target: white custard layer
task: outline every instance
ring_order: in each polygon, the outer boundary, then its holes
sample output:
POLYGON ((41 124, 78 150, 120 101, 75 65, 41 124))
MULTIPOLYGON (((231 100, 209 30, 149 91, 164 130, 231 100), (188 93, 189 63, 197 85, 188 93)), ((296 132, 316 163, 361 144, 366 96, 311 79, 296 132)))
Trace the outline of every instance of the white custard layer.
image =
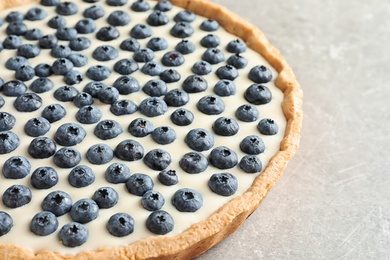
MULTIPOLYGON (((272 82, 265 84, 272 90, 273 98, 269 104, 258 106, 261 118, 255 122, 247 123, 238 120, 240 127, 239 133, 232 137, 215 136, 215 147, 224 145, 234 150, 240 159, 245 155, 239 148, 240 141, 247 136, 254 134, 261 136, 266 145, 265 153, 259 155, 264 168, 272 156, 279 151, 281 141, 284 135, 286 123, 281 106, 283 94, 273 83, 278 73, 257 53, 249 49, 242 54, 249 62, 247 68, 239 70, 240 77, 234 80, 237 87, 237 95, 222 98, 227 108, 222 114, 210 116, 197 111, 196 103, 204 95, 213 94, 213 87, 219 80, 215 74, 216 69, 226 63, 214 64, 212 73, 205 76, 209 87, 205 93, 190 94, 190 101, 185 107, 195 113, 195 120, 191 125, 183 127, 174 125, 169 117, 176 108, 170 107, 166 114, 153 118, 147 118, 156 126, 172 126, 177 134, 177 139, 170 145, 159 145, 148 136, 144 138, 136 138, 127 132, 128 125, 134 118, 146 117, 138 112, 131 115, 116 117, 109 110, 110 106, 95 100, 95 104, 103 113, 102 119, 113 119, 122 125, 124 132, 114 139, 103 141, 94 136, 93 132, 95 125, 82 125, 87 132, 87 137, 74 148, 81 152, 83 159, 80 164, 88 165, 95 171, 96 179, 92 185, 82 188, 75 188, 69 185, 67 178, 71 169, 60 169, 53 164, 52 157, 47 159, 33 159, 26 151, 33 138, 24 134, 24 126, 27 120, 40 116, 44 107, 51 104, 59 103, 67 109, 67 117, 52 124, 51 129, 45 136, 53 139, 57 128, 67 122, 78 122, 75 118, 78 108, 70 102, 64 103, 52 98, 55 88, 65 85, 62 76, 50 76, 56 85, 53 90, 42 94, 43 104, 39 110, 29 113, 17 112, 13 106, 14 97, 4 97, 6 104, 0 111, 10 112, 18 120, 12 130, 21 138, 21 145, 10 154, 0 155, 0 161, 4 163, 10 156, 23 155, 30 161, 32 168, 31 172, 27 177, 17 180, 7 179, 0 173, 0 196, 10 186, 16 184, 26 185, 32 190, 33 198, 29 204, 15 209, 9 209, 0 202, 0 210, 9 213, 14 221, 14 226, 8 234, 0 237, 0 244, 16 244, 33 251, 49 250, 65 254, 73 254, 86 250, 91 250, 107 247, 123 246, 154 235, 146 229, 145 220, 151 212, 144 209, 141 204, 141 197, 130 194, 124 184, 109 184, 104 177, 106 168, 113 162, 125 163, 133 173, 146 173, 154 180, 154 189, 162 193, 165 199, 165 205, 161 208, 173 216, 175 223, 174 230, 167 235, 176 235, 198 222, 204 220, 216 210, 233 198, 242 194, 250 187, 257 174, 248 174, 236 167, 226 170, 220 170, 210 165, 206 171, 199 174, 188 174, 179 167, 178 162, 183 155, 191 150, 184 142, 185 135, 193 128, 204 128, 213 133, 212 124, 218 117, 223 116, 235 118, 234 112, 240 105, 248 103, 243 96, 244 91, 253 83, 247 76, 251 68, 257 65, 265 65, 271 68, 274 76, 272 82), (70 248, 63 246, 58 239, 58 231, 65 224, 72 221, 69 214, 59 217, 59 229, 49 236, 40 237, 30 232, 29 227, 32 217, 42 210, 40 205, 45 196, 51 191, 62 190, 70 194, 74 202, 83 198, 90 198, 97 189, 105 186, 113 187, 119 194, 119 203, 112 208, 100 210, 98 219, 86 224, 89 231, 89 237, 86 243, 78 247, 70 248), (159 147, 169 152, 173 159, 169 169, 175 169, 180 182, 173 186, 163 186, 157 179, 158 171, 151 170, 141 161, 125 162, 116 158, 104 165, 91 165, 84 156, 89 147, 98 143, 105 143, 114 149, 118 143, 126 139, 133 139, 141 143, 146 152, 159 147), (204 205, 196 213, 183 213, 176 210, 170 202, 172 194, 180 188, 191 188, 200 192, 204 200, 204 205), (209 189, 207 184, 211 175, 220 172, 230 172, 238 178, 239 186, 238 190, 233 196, 225 197, 215 194, 209 189), (126 212, 136 220, 134 233, 122 238, 113 237, 106 229, 106 224, 110 216, 119 212, 126 212), (59 174, 59 183, 49 190, 37 190, 30 185, 31 173, 40 166, 54 166, 59 174), (262 136, 255 126, 263 118, 272 118, 279 126, 279 134, 272 136, 262 136)), ((119 39, 107 42, 96 41, 95 34, 83 35, 92 39, 92 47, 82 52, 89 57, 89 63, 84 68, 74 68, 83 73, 92 65, 101 64, 112 68, 112 74, 104 83, 111 85, 120 75, 113 71, 113 66, 120 58, 132 58, 133 53, 120 50, 119 45, 124 39, 130 37, 129 32, 136 23, 146 23, 146 18, 151 12, 137 13, 130 10, 131 1, 123 7, 111 7, 101 1, 95 4, 104 6, 105 12, 104 18, 96 20, 97 29, 107 25, 106 19, 111 12, 117 10, 127 10, 132 18, 128 26, 117 27, 121 35, 119 39), (116 60, 108 62, 98 62, 91 57, 92 52, 98 45, 113 45, 119 52, 119 56, 116 60)), ((197 47, 195 52, 185 56, 185 64, 175 68, 181 75, 181 80, 176 83, 168 83, 168 89, 180 88, 183 81, 187 76, 192 74, 191 67, 196 61, 200 61, 203 53, 206 49, 199 44, 201 38, 210 33, 198 29, 200 24, 205 18, 198 16, 192 25, 196 32, 189 40, 195 43, 197 47)), ((152 27, 153 37, 164 37, 169 45, 167 50, 156 52, 155 60, 160 62, 164 53, 174 48, 181 39, 170 36, 169 30, 174 26, 173 16, 182 9, 176 7, 167 13, 170 18, 170 24, 160 27, 152 27)), ((53 7, 42 7, 50 14, 42 21, 24 21, 29 29, 36 28, 43 30, 45 34, 54 34, 55 30, 46 25, 48 20, 56 14, 53 7)), ((14 71, 7 70, 3 65, 9 58, 16 55, 16 50, 4 50, 0 54, 0 76, 5 82, 14 79, 14 71)), ((52 64, 55 60, 48 51, 43 49, 38 57, 29 59, 30 65, 34 67, 40 63, 52 64)), ((230 55, 225 49, 227 43, 237 38, 220 28, 216 33, 221 39, 220 49, 224 51, 226 60, 230 55)), ((73 27, 82 17, 83 10, 93 5, 77 1, 79 9, 78 14, 66 17, 68 27, 73 27)), ((148 96, 143 91, 127 95, 121 95, 120 99, 132 99, 137 105, 148 96)), ((151 78, 138 71, 130 75, 137 79, 142 87, 151 78)), ((5 17, 8 12, 18 10, 24 13, 34 5, 30 5, 3 11, 1 17, 5 17)), ((0 42, 6 38, 6 23, 0 27, 0 42)), ((85 76, 82 82, 74 86, 80 91, 90 80, 85 76)), ((149 39, 138 40, 144 48, 149 39)), ((38 43, 28 41, 23 38, 23 43, 38 43)), ((211 150, 202 153, 207 157, 211 150)), ((156 2, 149 2, 152 8, 156 2)), ((32 80, 25 85, 30 86, 32 80)), ((57 144, 57 150, 62 147, 57 144)), ((68 42, 61 42, 67 46, 68 42)))

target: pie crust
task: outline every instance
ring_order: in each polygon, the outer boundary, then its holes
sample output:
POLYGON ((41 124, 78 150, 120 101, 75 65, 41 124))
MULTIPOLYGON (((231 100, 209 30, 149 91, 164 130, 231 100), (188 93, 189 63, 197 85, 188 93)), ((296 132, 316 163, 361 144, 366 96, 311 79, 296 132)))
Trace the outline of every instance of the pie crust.
MULTIPOLYGON (((268 165, 260 175, 256 177, 251 187, 242 195, 233 199, 216 211, 207 219, 193 225, 181 234, 172 237, 158 236, 147 238, 126 246, 111 248, 103 248, 91 251, 85 251, 76 255, 63 255, 48 250, 35 253, 16 245, 4 244, 0 245, 0 259, 57 259, 84 259, 168 259, 189 259, 201 254, 219 242, 239 228, 250 214, 257 208, 265 196, 281 175, 290 160, 298 149, 303 116, 302 107, 303 94, 292 70, 284 58, 276 48, 272 46, 265 36, 260 30, 229 10, 223 7, 205 0, 169 0, 175 5, 211 19, 217 20, 222 27, 230 33, 239 37, 245 41, 248 47, 261 54, 279 74, 275 81, 276 86, 284 93, 284 99, 282 105, 283 112, 286 118, 287 122, 285 135, 281 143, 279 152, 273 156, 268 165)), ((15 6, 36 2, 36 0, 0 0, 0 10, 15 6)))

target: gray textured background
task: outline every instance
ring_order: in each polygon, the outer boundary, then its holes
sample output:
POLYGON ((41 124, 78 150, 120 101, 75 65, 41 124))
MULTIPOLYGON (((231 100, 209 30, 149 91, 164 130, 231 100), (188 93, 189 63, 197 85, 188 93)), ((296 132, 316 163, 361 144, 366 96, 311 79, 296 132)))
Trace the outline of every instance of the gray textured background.
POLYGON ((212 0, 229 8, 260 28, 288 60, 304 90, 304 122, 300 150, 288 166, 287 170, 262 204, 237 232, 201 256, 196 260, 244 259, 390 259, 390 111, 390 8, 390 1, 382 0, 365 1, 361 0, 326 1, 314 0, 259 0, 212 0))

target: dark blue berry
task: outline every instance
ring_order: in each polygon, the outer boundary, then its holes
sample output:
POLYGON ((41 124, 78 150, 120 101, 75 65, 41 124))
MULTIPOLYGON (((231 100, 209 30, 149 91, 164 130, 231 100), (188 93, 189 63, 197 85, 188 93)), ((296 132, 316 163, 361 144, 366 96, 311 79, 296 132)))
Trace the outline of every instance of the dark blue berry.
POLYGON ((237 69, 234 66, 230 65, 225 65, 223 66, 218 68, 216 72, 217 77, 220 79, 222 79, 233 80, 239 76, 238 73, 237 69))
POLYGON ((211 64, 206 61, 199 61, 195 63, 194 64, 192 67, 192 72, 198 75, 205 75, 209 74, 212 70, 212 68, 211 64))
POLYGON ((107 230, 114 236, 119 237, 123 237, 133 233, 134 229, 134 224, 135 226, 134 220, 131 216, 126 213, 117 213, 113 215, 112 215, 108 221, 107 226, 107 230))
POLYGON ((65 147, 58 150, 55 154, 53 158, 53 162, 59 167, 62 168, 71 168, 75 166, 80 163, 81 159, 81 156, 80 152, 73 148, 69 147, 65 147))
POLYGON ((257 155, 264 152, 265 148, 265 145, 262 139, 258 136, 254 135, 252 135, 245 137, 240 143, 240 149, 245 153, 252 155, 257 155))
POLYGON ((238 119, 245 122, 251 122, 256 121, 259 117, 259 112, 255 105, 249 104, 244 104, 237 108, 235 114, 238 119))
POLYGON ((201 29, 205 31, 209 31, 209 32, 218 30, 219 28, 219 24, 216 20, 210 19, 206 19, 208 20, 205 20, 201 23, 200 28, 201 29))
POLYGON ((48 189, 54 186, 58 183, 59 178, 58 174, 55 170, 54 168, 46 166, 42 167, 40 167, 33 171, 31 178, 30 183, 34 188, 39 189, 48 189))
POLYGON ((155 55, 153 51, 151 49, 147 48, 142 48, 144 49, 139 49, 135 51, 133 55, 133 59, 138 62, 145 62, 152 61, 154 59, 155 55))
POLYGON ((58 75, 64 75, 68 72, 72 70, 74 66, 72 62, 65 58, 62 58, 55 60, 52 65, 52 70, 53 74, 58 75))
POLYGON ((166 84, 164 81, 160 80, 153 79, 151 80, 150 80, 146 83, 145 84, 142 89, 147 95, 154 97, 158 97, 166 94, 168 89, 166 84))
POLYGON ((31 84, 30 86, 31 90, 35 92, 36 93, 43 93, 51 90, 54 88, 54 84, 52 80, 48 78, 43 77, 41 78, 35 79, 31 84))
POLYGON ((106 4, 110 6, 121 6, 125 5, 128 1, 129 0, 106 0, 106 4))
POLYGON ((57 217, 52 213, 48 211, 43 211, 45 212, 40 212, 35 215, 34 216, 31 221, 30 226, 30 231, 39 236, 46 236, 55 232, 58 228, 59 223, 58 222, 57 217))
POLYGON ((115 26, 124 26, 130 23, 131 19, 129 15, 125 12, 120 10, 112 12, 109 16, 108 15, 107 21, 110 25, 115 26))
POLYGON ((247 173, 257 173, 261 171, 262 169, 262 163, 260 159, 255 155, 246 155, 240 160, 239 165, 239 167, 244 171, 247 173))
POLYGON ((99 138, 103 140, 113 139, 119 135, 123 132, 121 125, 117 122, 113 120, 101 120, 96 126, 94 130, 94 134, 99 138))
POLYGON ((98 93, 98 99, 103 103, 108 104, 112 104, 118 100, 119 96, 119 91, 114 87, 107 87, 103 89, 98 93))
POLYGON ((217 135, 224 136, 232 136, 236 134, 239 130, 239 125, 235 119, 231 118, 224 117, 220 117, 213 123, 212 128, 217 135))
POLYGON ((50 52, 51 56, 55 58, 66 58, 70 55, 72 51, 70 47, 60 44, 53 46, 50 52))
POLYGON ((78 108, 80 108, 84 106, 92 105, 94 102, 94 101, 93 97, 89 94, 85 92, 82 92, 80 93, 74 97, 73 102, 78 108))
MULTIPOLYGON (((105 179, 110 183, 116 184, 120 183, 124 183, 127 181, 131 174, 130 169, 125 164, 119 163, 113 163, 106 169, 105 174, 105 179)), ((115 149, 115 156, 117 151, 115 149)))
POLYGON ((113 87, 117 89, 118 90, 120 94, 125 95, 132 93, 137 92, 140 90, 140 86, 139 83, 136 78, 129 76, 125 76, 127 75, 123 76, 122 76, 116 79, 113 85, 113 87))
POLYGON ((83 16, 87 18, 92 18, 90 19, 96 20, 104 16, 105 14, 105 12, 102 6, 98 5, 93 5, 93 6, 86 8, 83 13, 83 16))
POLYGON ((197 128, 189 131, 186 136, 185 139, 186 144, 192 149, 196 151, 204 151, 208 150, 212 148, 214 144, 214 138, 212 134, 208 131, 205 129, 201 128, 197 128))
POLYGON ((203 198, 201 194, 197 191, 192 189, 187 188, 184 188, 177 190, 173 195, 171 200, 172 204, 175 208, 181 212, 195 212, 203 206, 203 198))
POLYGON ((15 35, 20 36, 25 35, 28 29, 26 25, 22 22, 10 22, 6 28, 6 33, 9 35, 15 35))
POLYGON ((13 151, 19 146, 20 142, 20 140, 18 136, 14 133, 10 131, 4 131, 0 132, 0 154, 5 154, 9 153, 13 151))
POLYGON ((175 47, 175 50, 183 54, 189 54, 194 52, 196 48, 194 43, 190 42, 187 40, 184 39, 178 43, 175 47))
POLYGON ((191 36, 194 32, 194 30, 190 23, 183 21, 179 22, 178 22, 171 28, 170 33, 173 36, 179 38, 186 38, 191 36))
POLYGON ((140 49, 140 45, 137 39, 132 38, 128 38, 128 39, 123 40, 121 44, 120 43, 120 48, 123 50, 127 51, 134 52, 140 49))
POLYGON ((67 21, 63 16, 61 16, 58 15, 53 17, 48 21, 48 26, 51 28, 56 29, 66 27, 67 21))
POLYGON ((210 178, 208 184, 209 188, 215 193, 219 195, 226 196, 230 196, 234 194, 237 191, 238 187, 238 182, 237 178, 233 175, 229 173, 214 173, 210 178))
POLYGON ((269 89, 269 88, 263 85, 259 84, 253 84, 249 87, 248 87, 244 94, 245 97, 247 101, 251 103, 256 105, 260 105, 269 103, 272 99, 272 93, 269 89))
POLYGON ((163 0, 159 2, 154 6, 154 10, 159 10, 165 12, 169 11, 171 10, 173 6, 171 2, 168 0, 163 0))
POLYGON ((164 70, 161 64, 157 62, 153 61, 149 61, 145 63, 141 69, 141 72, 147 75, 152 76, 159 76, 163 71, 164 70))
POLYGON ((82 142, 86 135, 86 132, 82 126, 75 123, 66 123, 59 126, 54 136, 55 141, 59 144, 63 146, 72 146, 78 144, 82 142))
POLYGON ((24 65, 15 71, 15 77, 17 80, 24 81, 28 81, 32 79, 35 75, 35 69, 28 65, 24 65))
POLYGON ((180 109, 176 109, 171 115, 170 118, 172 122, 176 125, 181 126, 185 126, 189 125, 194 121, 194 117, 193 113, 189 110, 182 108, 178 108, 180 109))
POLYGON ((188 103, 190 98, 188 94, 188 93, 183 90, 179 89, 173 89, 166 93, 164 97, 164 101, 166 102, 168 106, 172 106, 177 107, 182 106, 188 103))
POLYGON ((53 95, 57 100, 64 102, 68 102, 73 101, 74 97, 78 95, 79 93, 79 92, 75 87, 67 85, 66 85, 56 89, 53 95))
POLYGON ((236 54, 234 54, 229 57, 226 62, 227 62, 227 64, 231 65, 239 69, 245 68, 248 63, 248 61, 242 56, 238 53, 236 54))
POLYGON ((158 37, 154 37, 149 40, 147 44, 147 48, 152 49, 150 50, 157 51, 164 50, 168 48, 168 41, 163 38, 158 37))
POLYGON ((59 28, 58 28, 55 34, 58 40, 66 41, 70 41, 76 39, 78 35, 76 34, 78 33, 76 29, 74 28, 65 27, 61 27, 59 28))
POLYGON ((209 161, 211 164, 219 169, 227 169, 232 168, 237 165, 238 161, 238 158, 236 153, 232 150, 225 146, 221 146, 214 148, 211 152, 209 157, 209 161))
POLYGON ((62 244, 68 247, 75 247, 79 246, 83 244, 87 241, 89 234, 87 227, 77 222, 71 222, 64 225, 59 232, 58 238, 62 244))
POLYGON ((91 163, 94 164, 100 165, 105 164, 109 162, 113 159, 114 155, 114 151, 107 145, 102 143, 100 144, 96 144, 90 147, 87 152, 86 155, 87 160, 91 163))
POLYGON ((203 113, 209 115, 214 115, 221 114, 225 109, 225 105, 223 101, 219 96, 213 95, 203 96, 197 103, 197 108, 203 113))
POLYGON ((78 12, 78 8, 76 4, 76 3, 65 1, 67 2, 62 2, 57 5, 55 11, 60 15, 68 16, 76 14, 78 12))
POLYGON ((148 2, 144 0, 137 0, 133 2, 131 6, 131 9, 136 12, 144 12, 150 9, 150 6, 148 2))
POLYGON ((170 186, 175 185, 177 184, 179 180, 175 170, 164 170, 160 172, 159 172, 158 176, 157 176, 160 183, 164 184, 162 185, 170 186))
POLYGON ((46 6, 57 6, 60 2, 60 0, 41 0, 40 3, 41 5, 46 6))
POLYGON ((116 147, 114 152, 116 157, 122 160, 127 161, 133 161, 140 160, 144 155, 144 150, 141 144, 136 141, 130 139, 126 139, 128 140, 121 141, 116 147))
POLYGON ((184 90, 189 93, 197 93, 205 91, 207 89, 208 85, 207 81, 202 76, 198 75, 190 75, 183 81, 182 86, 183 90, 184 90))
POLYGON ((93 124, 99 122, 102 116, 102 114, 100 110, 96 107, 91 105, 87 106, 85 106, 80 108, 77 113, 76 116, 77 121, 84 124, 93 124))
POLYGON ((179 66, 183 64, 185 60, 183 54, 177 51, 169 51, 163 55, 162 60, 163 65, 170 67, 175 67, 179 66))
POLYGON ((83 92, 85 92, 89 94, 94 98, 96 98, 98 97, 98 93, 103 89, 104 89, 108 86, 102 82, 89 82, 88 85, 87 83, 83 89, 83 92))
MULTIPOLYGON (((62 105, 58 104, 52 104, 45 107, 42 112, 42 117, 44 118, 51 123, 58 121, 65 117, 66 113, 66 111, 64 107, 62 105)), ((45 121, 44 123, 46 123, 45 121)))
POLYGON ((213 89, 216 94, 220 96, 230 96, 236 94, 236 86, 233 81, 227 79, 223 79, 223 80, 218 81, 214 87, 214 89, 213 89))
POLYGON ((193 22, 195 20, 196 16, 193 12, 186 10, 182 10, 184 11, 181 11, 174 16, 174 21, 177 22, 182 22, 180 21, 189 22, 193 22))
POLYGON ((28 40, 32 41, 39 40, 43 35, 43 34, 42 30, 35 28, 33 29, 31 29, 26 32, 25 37, 28 40))
POLYGON ((219 49, 217 48, 209 48, 203 53, 202 58, 202 59, 210 63, 211 64, 217 64, 223 62, 225 59, 224 53, 219 49))
POLYGON ((89 48, 91 44, 91 42, 88 38, 84 37, 78 37, 69 41, 69 47, 74 51, 80 51, 85 50, 89 48))
POLYGON ((254 67, 250 70, 248 77, 250 79, 256 83, 267 83, 271 81, 272 79, 272 74, 271 70, 267 67, 263 65, 259 65, 254 67))
POLYGON ((148 16, 147 20, 146 20, 149 25, 154 26, 162 26, 167 24, 168 22, 169 24, 169 17, 163 11, 159 10, 155 10, 148 16))
POLYGON ((55 46, 57 45, 58 41, 57 37, 54 35, 46 35, 41 38, 40 38, 38 43, 40 48, 45 49, 51 49, 55 46))
POLYGON ((40 63, 42 64, 38 64, 34 69, 35 71, 35 75, 38 77, 49 77, 53 73, 50 65, 45 63, 40 63))
POLYGON ((29 161, 25 157, 21 156, 14 156, 12 157, 11 157, 5 161, 2 168, 2 172, 5 178, 12 179, 21 179, 25 177, 30 173, 31 169, 31 165, 29 161))
POLYGON ((75 28, 79 34, 88 34, 93 33, 96 29, 96 25, 94 21, 90 18, 85 18, 83 19, 82 19, 76 23, 75 28))
POLYGON ((28 148, 28 152, 30 156, 36 159, 41 159, 48 158, 54 155, 56 151, 56 145, 53 140, 47 137, 37 137, 32 140, 28 148))
POLYGON ((73 168, 68 176, 68 181, 71 186, 78 188, 86 187, 92 184, 95 180, 95 175, 92 169, 89 167, 85 165, 79 165, 74 168, 73 168))
POLYGON ((154 186, 154 182, 153 181, 148 175, 140 173, 136 173, 132 175, 131 175, 127 181, 126 182, 126 187, 129 192, 134 195, 139 196, 143 196, 147 191, 152 190, 154 186))
POLYGON ((213 34, 209 34, 205 36, 200 40, 200 44, 204 47, 209 48, 211 48, 219 46, 220 42, 220 38, 217 35, 213 34))
MULTIPOLYGON (((20 95, 15 99, 14 104, 13 103, 15 109, 20 112, 32 112, 38 110, 42 105, 42 100, 40 96, 34 93, 25 93, 21 95, 20 95)), ((4 89, 3 92, 4 94, 4 89)))
POLYGON ((181 77, 178 71, 171 69, 166 69, 159 75, 160 79, 167 83, 169 83, 178 82, 181 78, 181 77))
POLYGON ((51 212, 58 217, 63 215, 67 213, 71 208, 73 204, 73 202, 69 194, 65 192, 61 191, 53 191, 48 194, 43 200, 41 206, 44 211, 49 211, 51 212))
POLYGON ((148 135, 152 132, 154 128, 153 124, 149 120, 141 118, 136 118, 129 124, 128 128, 128 132, 134 136, 137 137, 144 137, 148 135))
POLYGON ((168 126, 161 126, 163 127, 158 127, 153 130, 151 134, 152 139, 157 143, 160 144, 164 145, 172 143, 176 138, 176 133, 173 128, 172 128, 168 126))
POLYGON ((110 187, 102 187, 95 191, 95 192, 92 197, 92 199, 96 202, 100 209, 101 208, 110 208, 116 205, 118 201, 119 197, 118 193, 112 188, 110 187))
POLYGON ((157 97, 151 97, 145 99, 140 103, 139 107, 139 111, 144 115, 150 117, 155 117, 164 114, 168 109, 167 105, 164 100, 161 99, 157 97))
POLYGON ((243 41, 239 39, 235 39, 237 40, 233 40, 228 43, 226 49, 228 52, 235 53, 241 53, 246 51, 246 47, 247 47, 244 41, 243 41))
POLYGON ((146 226, 148 230, 155 234, 162 235, 164 235, 172 231, 174 227, 174 221, 172 217, 168 212, 162 210, 158 210, 153 212, 149 215, 149 216, 146 221, 146 226))
POLYGON ((128 75, 138 70, 139 69, 138 65, 139 64, 132 59, 130 59, 124 58, 126 59, 122 59, 116 62, 114 66, 114 71, 122 75, 128 75))
POLYGON ((11 130, 14 126, 16 122, 16 118, 12 115, 6 112, 0 112, 0 131, 4 131, 11 130))
POLYGON ((40 53, 40 49, 38 46, 30 44, 22 44, 22 45, 18 47, 17 51, 17 55, 20 56, 27 58, 27 59, 37 57, 40 53))
POLYGON ((151 190, 149 190, 143 194, 141 201, 142 206, 146 209, 150 211, 153 211, 160 210, 163 205, 165 204, 165 200, 162 194, 157 191, 151 190))
POLYGON ((116 39, 119 38, 120 34, 118 30, 113 26, 107 26, 99 29, 99 30, 96 34, 96 38, 101 41, 111 41, 116 39))
POLYGON ((87 77, 95 81, 102 81, 106 79, 110 76, 111 72, 111 71, 108 67, 101 65, 94 65, 88 69, 86 73, 87 77))
POLYGON ((16 22, 20 22, 24 20, 24 14, 21 12, 17 11, 13 11, 9 13, 8 13, 6 17, 5 16, 5 21, 9 23, 16 22))
POLYGON ((131 29, 130 33, 131 37, 135 38, 136 39, 144 39, 149 37, 152 36, 152 32, 151 27, 145 24, 137 24, 131 29))
POLYGON ((30 189, 26 186, 22 185, 12 185, 4 191, 2 198, 3 203, 6 207, 11 208, 17 208, 23 206, 27 204, 31 201, 32 197, 32 193, 30 189))
POLYGON ((88 62, 88 57, 80 53, 73 53, 69 55, 66 58, 72 62, 75 68, 76 67, 81 67, 85 66, 88 62))
POLYGON ((73 206, 71 207, 70 211, 70 215, 73 220, 79 223, 84 224, 89 222, 97 218, 99 214, 99 208, 96 202, 91 199, 88 199, 84 198, 86 199, 81 199, 75 202, 73 206))
POLYGON ((201 153, 197 152, 190 152, 183 155, 179 162, 180 167, 186 172, 192 174, 200 173, 206 170, 208 166, 208 161, 206 157, 201 153))
POLYGON ((7 36, 3 42, 3 48, 6 49, 16 49, 20 46, 22 45, 22 41, 20 37, 16 35, 9 35, 8 38, 7 36))
POLYGON ((0 211, 0 237, 6 234, 12 229, 13 225, 13 220, 11 216, 7 213, 3 211, 0 211))
POLYGON ((71 70, 65 74, 64 77, 64 82, 69 85, 75 85, 81 83, 83 80, 83 74, 80 72, 76 70, 71 70))
POLYGON ((153 149, 146 154, 143 160, 146 165, 153 170, 158 170, 160 171, 165 169, 169 166, 172 161, 170 154, 166 151, 161 149, 153 149))
POLYGON ((6 61, 5 66, 7 69, 16 71, 18 69, 22 66, 30 65, 28 59, 22 56, 14 56, 12 57, 11 57, 6 61))
POLYGON ((41 136, 44 135, 50 130, 51 126, 50 122, 45 118, 43 117, 36 117, 38 118, 33 118, 28 120, 25 125, 24 128, 25 133, 30 136, 35 137, 41 136))
POLYGON ((110 110, 113 114, 117 116, 128 115, 135 113, 138 109, 137 105, 132 101, 128 99, 124 100, 120 100, 116 101, 110 106, 110 110))
POLYGON ((279 129, 278 126, 275 121, 269 118, 267 118, 260 120, 260 121, 257 126, 257 127, 260 132, 261 133, 265 135, 273 135, 277 134, 279 129))

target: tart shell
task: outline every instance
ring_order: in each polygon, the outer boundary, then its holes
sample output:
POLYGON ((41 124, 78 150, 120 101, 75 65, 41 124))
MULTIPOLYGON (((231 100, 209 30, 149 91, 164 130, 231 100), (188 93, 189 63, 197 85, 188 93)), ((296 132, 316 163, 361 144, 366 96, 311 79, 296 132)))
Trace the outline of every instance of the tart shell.
MULTIPOLYGON (((273 156, 263 173, 256 177, 251 187, 242 195, 233 199, 216 211, 207 219, 193 225, 182 233, 173 237, 163 236, 150 237, 126 246, 113 248, 102 248, 98 250, 87 251, 74 255, 64 255, 49 251, 32 252, 19 246, 6 244, 0 245, 0 259, 43 259, 47 260, 74 259, 80 260, 93 259, 150 259, 170 260, 175 259, 188 259, 198 256, 228 236, 240 227, 247 218, 259 205, 269 191, 279 178, 290 160, 298 149, 303 116, 302 107, 303 94, 292 70, 285 59, 276 48, 272 46, 263 33, 257 28, 242 18, 223 7, 205 0, 169 0, 175 5, 211 19, 217 20, 222 27, 230 33, 239 37, 245 41, 248 47, 261 54, 279 74, 275 81, 276 86, 284 93, 284 99, 282 105, 283 112, 286 118, 287 122, 285 135, 281 143, 279 152, 273 156)), ((37 1, 31 0, 0 0, 0 10, 37 1)))

